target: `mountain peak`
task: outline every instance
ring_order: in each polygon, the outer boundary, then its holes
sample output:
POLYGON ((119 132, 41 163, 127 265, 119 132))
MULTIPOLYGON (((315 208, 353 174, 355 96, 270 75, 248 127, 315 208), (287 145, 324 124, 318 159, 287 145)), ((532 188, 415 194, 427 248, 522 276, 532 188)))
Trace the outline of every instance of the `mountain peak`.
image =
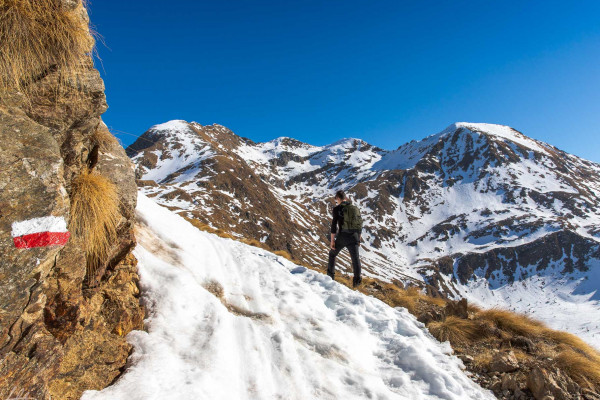
POLYGON ((170 121, 152 126, 149 130, 152 131, 176 131, 185 130, 189 129, 189 123, 184 120, 170 120, 170 121))
POLYGON ((544 145, 544 144, 523 134, 515 129, 509 126, 497 124, 464 122, 454 122, 438 135, 444 135, 453 133, 461 129, 465 129, 473 133, 482 134, 507 142, 511 142, 525 147, 531 150, 548 155, 548 153, 544 145))
POLYGON ((301 147, 312 147, 312 146, 305 143, 294 138, 289 137, 285 136, 281 136, 267 142, 265 143, 268 143, 276 147, 278 146, 301 147))
POLYGON ((345 146, 349 145, 351 146, 355 144, 356 143, 362 143, 360 144, 368 143, 363 140, 358 138, 347 137, 349 138, 343 138, 332 143, 326 146, 327 147, 341 146, 345 146))

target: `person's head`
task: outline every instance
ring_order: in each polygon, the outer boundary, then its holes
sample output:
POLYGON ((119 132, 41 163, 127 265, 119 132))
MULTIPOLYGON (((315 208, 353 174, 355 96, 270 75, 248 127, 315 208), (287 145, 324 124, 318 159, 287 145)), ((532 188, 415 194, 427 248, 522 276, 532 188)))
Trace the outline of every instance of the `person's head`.
POLYGON ((338 205, 343 201, 347 199, 345 192, 342 190, 338 190, 335 195, 335 201, 338 205))

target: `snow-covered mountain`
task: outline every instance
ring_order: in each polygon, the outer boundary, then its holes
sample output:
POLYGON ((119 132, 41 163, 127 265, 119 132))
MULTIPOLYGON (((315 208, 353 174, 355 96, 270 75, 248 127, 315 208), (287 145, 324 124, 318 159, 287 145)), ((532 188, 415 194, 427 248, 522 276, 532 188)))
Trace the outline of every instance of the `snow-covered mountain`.
POLYGON ((147 331, 132 331, 128 337, 134 348, 129 367, 116 383, 101 391, 87 391, 81 400, 218 399, 381 399, 482 400, 495 398, 492 393, 479 387, 465 374, 462 362, 451 354, 450 344, 437 342, 422 324, 404 309, 391 307, 372 297, 353 291, 323 275, 292 263, 267 251, 201 231, 180 217, 140 194, 138 199, 137 256, 145 303, 148 308, 147 331))
MULTIPOLYGON (((143 191, 160 203, 187 216, 236 235, 258 239, 273 250, 285 250, 301 261, 316 266, 324 266, 327 254, 326 241, 334 190, 346 189, 364 213, 366 242, 362 252, 366 274, 386 280, 419 280, 450 296, 463 296, 486 306, 498 305, 530 314, 547 322, 554 328, 573 332, 600 348, 600 165, 566 153, 548 144, 532 139, 509 127, 489 124, 457 123, 434 135, 404 144, 394 151, 383 150, 358 139, 345 139, 327 146, 318 147, 283 137, 262 144, 238 136, 223 126, 172 121, 151 128, 126 150, 137 166, 137 173, 143 191)), ((347 255, 342 264, 348 266, 347 255)))

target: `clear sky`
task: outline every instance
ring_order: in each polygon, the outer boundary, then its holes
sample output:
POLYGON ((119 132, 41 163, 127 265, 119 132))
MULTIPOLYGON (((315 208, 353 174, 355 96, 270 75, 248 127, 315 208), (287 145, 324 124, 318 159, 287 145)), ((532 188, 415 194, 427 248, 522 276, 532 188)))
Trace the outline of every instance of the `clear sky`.
POLYGON ((358 137, 385 149, 394 149, 405 142, 432 134, 457 121, 497 123, 512 126, 525 134, 582 157, 600 162, 600 1, 511 1, 474 0, 468 1, 365 1, 303 1, 181 0, 171 2, 152 0, 89 0, 90 18, 106 44, 97 45, 101 61, 96 64, 104 77, 109 108, 103 119, 126 146, 152 125, 176 118, 206 124, 218 123, 232 129, 236 134, 261 142, 285 135, 316 145, 324 145, 345 137, 358 137))

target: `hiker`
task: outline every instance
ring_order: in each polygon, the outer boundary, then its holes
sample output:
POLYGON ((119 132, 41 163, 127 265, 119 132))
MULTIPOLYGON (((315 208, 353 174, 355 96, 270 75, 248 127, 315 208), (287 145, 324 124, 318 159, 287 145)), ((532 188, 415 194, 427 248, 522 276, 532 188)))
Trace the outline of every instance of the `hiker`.
POLYGON ((352 262, 354 276, 353 279, 353 287, 358 286, 362 282, 361 273, 361 265, 359 257, 359 249, 361 240, 362 222, 359 209, 349 201, 344 191, 340 190, 335 193, 335 201, 337 205, 333 209, 333 217, 331 227, 331 239, 328 264, 327 273, 333 280, 335 276, 335 260, 338 253, 345 247, 349 250, 352 262))

